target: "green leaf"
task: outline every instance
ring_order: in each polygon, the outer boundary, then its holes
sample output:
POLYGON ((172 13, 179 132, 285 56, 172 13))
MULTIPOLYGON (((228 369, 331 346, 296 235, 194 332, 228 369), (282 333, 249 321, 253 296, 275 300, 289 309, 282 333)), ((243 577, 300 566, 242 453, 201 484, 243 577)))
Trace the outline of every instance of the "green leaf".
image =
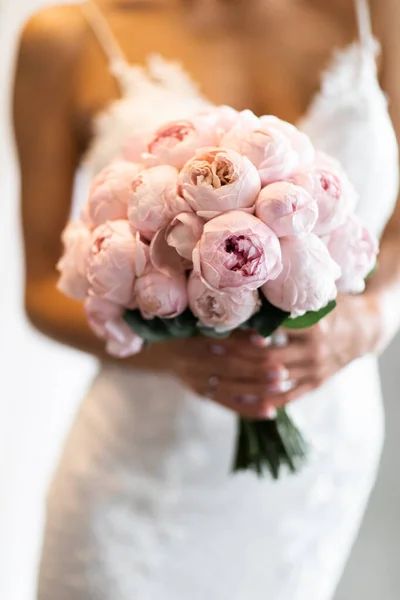
POLYGON ((255 330, 263 337, 267 337, 273 334, 282 324, 288 317, 289 313, 285 312, 269 303, 267 299, 263 296, 261 296, 262 304, 261 308, 245 325, 246 328, 255 330))
POLYGON ((188 309, 186 312, 181 315, 175 318, 171 319, 162 319, 162 322, 166 328, 171 334, 172 337, 177 338, 189 338, 198 335, 199 331, 198 331, 196 318, 194 316, 188 309))
POLYGON ((126 322, 131 328, 131 329, 146 341, 153 343, 167 341, 174 337, 165 325, 161 319, 156 318, 149 320, 143 319, 143 318, 138 310, 127 310, 125 313, 124 318, 126 322))
POLYGON ((294 318, 288 318, 282 323, 282 327, 289 329, 303 329, 311 327, 316 324, 322 319, 330 313, 336 306, 336 301, 332 300, 327 306, 323 308, 319 311, 313 312, 309 312, 304 315, 300 317, 294 318))
POLYGON ((231 335, 232 331, 220 332, 218 332, 211 328, 201 327, 202 326, 198 327, 198 331, 203 335, 210 338, 217 339, 225 339, 229 337, 231 335))
POLYGON ((365 279, 367 281, 377 272, 378 268, 378 261, 377 261, 372 269, 368 274, 365 279))

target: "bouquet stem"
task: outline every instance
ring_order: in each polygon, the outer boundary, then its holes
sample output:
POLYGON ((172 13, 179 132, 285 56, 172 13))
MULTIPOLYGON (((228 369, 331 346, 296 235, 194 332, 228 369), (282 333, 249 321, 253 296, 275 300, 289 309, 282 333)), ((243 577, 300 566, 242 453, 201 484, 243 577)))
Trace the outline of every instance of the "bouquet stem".
POLYGON ((276 419, 256 421, 240 418, 238 440, 234 471, 253 469, 261 478, 264 474, 268 470, 274 479, 279 479, 281 467, 285 464, 292 473, 296 473, 304 462, 307 454, 307 445, 298 429, 288 415, 285 409, 278 409, 276 419))

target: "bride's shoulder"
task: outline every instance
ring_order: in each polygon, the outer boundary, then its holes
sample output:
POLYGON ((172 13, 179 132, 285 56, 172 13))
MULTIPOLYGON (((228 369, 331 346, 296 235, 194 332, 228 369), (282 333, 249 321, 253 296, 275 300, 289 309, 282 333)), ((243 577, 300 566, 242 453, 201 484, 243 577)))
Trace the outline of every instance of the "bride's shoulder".
POLYGON ((44 67, 52 63, 62 66, 63 60, 69 59, 76 54, 84 37, 86 29, 84 17, 78 6, 74 5, 62 5, 47 7, 35 12, 24 24, 20 34, 19 46, 20 58, 32 64, 39 63, 44 67))

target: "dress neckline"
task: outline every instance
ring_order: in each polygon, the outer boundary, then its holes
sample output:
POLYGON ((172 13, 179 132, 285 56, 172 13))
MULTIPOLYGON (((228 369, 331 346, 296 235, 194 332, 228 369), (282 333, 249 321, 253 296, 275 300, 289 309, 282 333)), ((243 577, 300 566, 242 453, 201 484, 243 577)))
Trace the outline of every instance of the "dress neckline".
MULTIPOLYGON (((189 72, 180 61, 165 59, 161 54, 148 54, 144 64, 129 63, 123 56, 116 56, 110 63, 110 72, 115 76, 119 83, 121 95, 94 116, 95 122, 111 111, 116 106, 123 102, 129 101, 129 97, 141 86, 145 85, 159 88, 160 93, 164 89, 170 88, 169 84, 171 78, 184 84, 189 93, 194 93, 203 98, 204 102, 213 104, 209 99, 201 94, 198 83, 193 79, 189 72)), ((350 70, 352 74, 357 76, 358 81, 354 80, 351 89, 351 93, 367 79, 373 79, 378 86, 376 63, 376 56, 379 51, 380 45, 376 39, 372 38, 367 49, 362 40, 354 40, 341 48, 334 49, 326 67, 320 72, 320 85, 316 91, 311 97, 303 114, 299 116, 294 125, 299 126, 312 118, 313 114, 321 102, 331 86, 331 81, 339 79, 344 70, 350 70)), ((337 101, 344 100, 341 96, 337 101)))
MULTIPOLYGON (((95 0, 88 0, 79 6, 108 58, 109 68, 119 85, 120 97, 111 102, 108 107, 98 112, 94 120, 101 119, 102 115, 109 112, 114 106, 126 101, 133 92, 138 92, 138 85, 157 87, 160 91, 173 88, 173 83, 178 83, 180 92, 185 91, 202 99, 209 104, 213 104, 200 93, 199 86, 180 62, 165 59, 159 54, 149 55, 145 60, 145 65, 131 64, 127 59, 105 16, 95 0)), ((341 49, 334 49, 321 74, 319 87, 310 99, 305 111, 296 121, 295 126, 310 119, 334 81, 349 79, 348 73, 354 78, 347 93, 352 94, 359 84, 367 79, 374 80, 376 86, 380 89, 377 76, 376 57, 379 45, 372 32, 369 4, 369 0, 354 0, 359 36, 341 49)))

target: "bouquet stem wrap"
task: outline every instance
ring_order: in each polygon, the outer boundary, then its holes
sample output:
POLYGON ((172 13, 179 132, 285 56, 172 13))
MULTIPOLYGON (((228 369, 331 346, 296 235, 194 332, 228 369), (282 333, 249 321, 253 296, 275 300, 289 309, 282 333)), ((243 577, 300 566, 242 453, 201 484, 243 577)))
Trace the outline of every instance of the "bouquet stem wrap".
POLYGON ((289 416, 284 408, 277 410, 276 418, 268 420, 250 420, 243 418, 239 418, 239 428, 237 441, 236 454, 233 467, 233 471, 254 470, 260 477, 268 471, 276 481, 279 477, 283 466, 287 467, 291 473, 296 473, 305 461, 307 454, 307 445, 301 434, 289 416))

